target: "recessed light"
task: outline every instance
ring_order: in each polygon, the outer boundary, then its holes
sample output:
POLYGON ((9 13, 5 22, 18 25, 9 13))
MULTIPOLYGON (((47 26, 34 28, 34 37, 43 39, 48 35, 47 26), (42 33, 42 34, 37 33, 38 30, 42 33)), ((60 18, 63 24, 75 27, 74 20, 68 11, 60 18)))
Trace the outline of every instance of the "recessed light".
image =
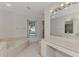
POLYGON ((11 7, 9 6, 13 6, 9 3, 6 3, 6 6, 11 7))
POLYGON ((29 6, 25 7, 29 10, 31 9, 29 6))
POLYGON ((64 4, 61 4, 61 6, 64 6, 64 4))

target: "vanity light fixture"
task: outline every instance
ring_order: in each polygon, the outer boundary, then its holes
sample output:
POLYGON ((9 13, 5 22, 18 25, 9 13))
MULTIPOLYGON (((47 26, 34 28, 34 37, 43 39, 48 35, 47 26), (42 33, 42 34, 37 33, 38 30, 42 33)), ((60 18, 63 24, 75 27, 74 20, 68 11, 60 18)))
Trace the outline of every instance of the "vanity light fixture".
POLYGON ((66 4, 70 4, 70 2, 66 2, 66 4))
POLYGON ((60 5, 61 7, 65 5, 63 4, 60 5))
POLYGON ((49 11, 53 14, 56 14, 57 12, 66 8, 67 7, 69 7, 73 4, 77 4, 74 2, 66 2, 66 4, 63 4, 63 3, 59 6, 61 7, 58 7, 52 11, 52 10, 49 11))
POLYGON ((66 19, 66 21, 71 21, 71 19, 66 19))
POLYGON ((6 3, 6 6, 11 7, 12 5, 10 3, 6 3))

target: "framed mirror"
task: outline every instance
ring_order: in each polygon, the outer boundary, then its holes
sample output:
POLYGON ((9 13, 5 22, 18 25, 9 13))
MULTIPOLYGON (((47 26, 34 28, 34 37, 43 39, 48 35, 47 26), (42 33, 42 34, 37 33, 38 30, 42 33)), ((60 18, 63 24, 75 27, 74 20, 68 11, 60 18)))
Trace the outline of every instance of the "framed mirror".
POLYGON ((29 38, 32 37, 36 37, 36 21, 27 20, 29 21, 27 23, 28 27, 27 25, 28 31, 27 32, 29 33, 27 34, 29 38))

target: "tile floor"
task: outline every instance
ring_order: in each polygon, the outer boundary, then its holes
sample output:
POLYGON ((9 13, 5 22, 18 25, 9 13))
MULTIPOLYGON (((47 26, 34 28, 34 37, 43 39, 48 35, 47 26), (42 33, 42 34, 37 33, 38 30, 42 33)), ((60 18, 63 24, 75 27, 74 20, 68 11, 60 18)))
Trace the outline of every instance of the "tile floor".
POLYGON ((30 46, 25 49, 23 49, 25 50, 21 52, 17 57, 40 57, 38 50, 38 43, 32 43, 30 46))

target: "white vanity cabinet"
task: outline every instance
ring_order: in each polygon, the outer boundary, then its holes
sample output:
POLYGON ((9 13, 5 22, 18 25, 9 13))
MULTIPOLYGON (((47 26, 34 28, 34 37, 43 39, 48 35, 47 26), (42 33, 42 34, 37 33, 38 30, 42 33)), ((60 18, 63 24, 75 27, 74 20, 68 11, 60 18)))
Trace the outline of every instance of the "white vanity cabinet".
POLYGON ((63 52, 56 49, 56 57, 71 57, 71 56, 65 53, 63 53, 63 52))
POLYGON ((79 42, 78 44, 79 40, 78 41, 76 40, 72 40, 71 42, 71 39, 66 39, 62 37, 60 37, 52 36, 54 37, 49 40, 42 40, 42 41, 41 45, 42 44, 41 48, 42 46, 41 53, 42 51, 41 55, 45 57, 51 57, 49 56, 54 57, 79 57, 79 46, 78 48, 79 42))

